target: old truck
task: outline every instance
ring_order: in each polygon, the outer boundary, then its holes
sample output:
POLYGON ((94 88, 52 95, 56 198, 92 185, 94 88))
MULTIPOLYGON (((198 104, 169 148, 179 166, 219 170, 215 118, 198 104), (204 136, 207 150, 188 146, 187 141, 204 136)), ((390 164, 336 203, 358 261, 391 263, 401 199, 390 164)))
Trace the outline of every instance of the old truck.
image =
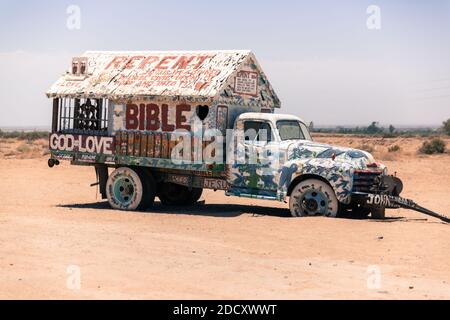
POLYGON ((384 218, 385 208, 418 207, 410 200, 401 198, 402 184, 397 177, 389 175, 386 168, 365 151, 317 143, 312 140, 304 121, 295 116, 274 113, 280 106, 280 101, 252 51, 173 51, 169 52, 87 52, 81 56, 73 58, 71 68, 47 91, 47 96, 53 99, 52 128, 49 138, 50 158, 47 163, 52 167, 67 159, 72 165, 91 166, 95 168, 100 194, 114 208, 124 210, 144 210, 152 205, 156 197, 165 205, 193 205, 201 197, 203 189, 224 190, 227 196, 233 196, 285 201, 289 198, 289 209, 293 216, 321 215, 333 217, 343 214, 384 218))

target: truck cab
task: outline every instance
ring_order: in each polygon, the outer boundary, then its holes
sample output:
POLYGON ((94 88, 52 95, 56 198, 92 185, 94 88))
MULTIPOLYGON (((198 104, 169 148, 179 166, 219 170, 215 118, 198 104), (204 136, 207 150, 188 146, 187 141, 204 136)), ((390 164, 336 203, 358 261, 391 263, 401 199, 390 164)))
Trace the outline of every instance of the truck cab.
MULTIPOLYGON (((230 190, 226 191, 228 195, 270 199, 282 201, 289 197, 291 214, 295 216, 318 215, 337 216, 340 212, 352 210, 362 212, 366 215, 370 212, 369 208, 364 209, 352 200, 352 192, 370 192, 381 177, 387 175, 387 170, 385 166, 376 162, 370 153, 360 150, 340 147, 314 142, 304 121, 296 116, 279 114, 243 113, 237 119, 235 125, 235 136, 244 135, 244 139, 239 139, 235 149, 229 148, 227 158, 233 158, 232 152, 236 154, 234 163, 228 165, 230 190)), ((384 214, 383 208, 376 210, 372 207, 371 212, 380 215, 384 214)))

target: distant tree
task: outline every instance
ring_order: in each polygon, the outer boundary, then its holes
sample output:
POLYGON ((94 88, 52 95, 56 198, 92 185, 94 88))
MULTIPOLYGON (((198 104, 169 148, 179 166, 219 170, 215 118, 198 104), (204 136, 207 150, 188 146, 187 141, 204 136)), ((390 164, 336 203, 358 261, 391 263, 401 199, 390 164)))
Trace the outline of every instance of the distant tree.
POLYGON ((375 134, 380 133, 382 132, 382 128, 379 127, 379 123, 374 121, 366 128, 366 133, 371 134, 375 134))
POLYGON ((396 130, 394 126, 391 124, 389 127, 389 133, 393 134, 395 131, 396 130))
POLYGON ((312 120, 309 124, 309 131, 312 132, 314 131, 314 124, 312 120))
POLYGON ((443 122, 443 126, 442 128, 445 134, 450 135, 450 118, 448 119, 447 120, 443 122))

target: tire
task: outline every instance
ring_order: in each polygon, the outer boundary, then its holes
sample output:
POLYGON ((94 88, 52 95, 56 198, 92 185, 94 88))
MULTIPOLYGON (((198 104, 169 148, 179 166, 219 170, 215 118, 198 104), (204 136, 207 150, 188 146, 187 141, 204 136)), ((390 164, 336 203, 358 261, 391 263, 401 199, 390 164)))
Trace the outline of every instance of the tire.
POLYGON ((381 219, 379 220, 385 219, 385 208, 383 207, 381 208, 371 208, 371 217, 374 219, 381 219))
POLYGON ((163 205, 171 206, 192 205, 196 203, 200 198, 202 194, 203 190, 202 188, 192 188, 190 191, 188 187, 172 183, 162 183, 160 186, 160 190, 158 196, 160 200, 163 205))
POLYGON ((340 208, 340 213, 343 216, 350 218, 357 219, 367 219, 371 212, 369 207, 367 207, 354 203, 351 204, 346 206, 341 205, 340 208))
POLYGON ((366 208, 362 207, 360 208, 359 208, 355 211, 352 212, 352 217, 358 219, 367 219, 370 213, 371 212, 369 208, 366 208))
POLYGON ((290 195, 289 204, 290 211, 292 216, 297 217, 320 215, 331 217, 336 217, 339 210, 339 203, 332 187, 325 182, 317 179, 308 179, 297 184, 290 195))
POLYGON ((144 202, 141 207, 141 211, 149 208, 153 206, 156 195, 156 184, 150 172, 144 169, 139 168, 136 170, 140 177, 141 177, 141 181, 144 181, 145 185, 144 192, 145 197, 143 200, 144 202))
POLYGON ((107 198, 111 207, 115 209, 131 211, 146 209, 154 200, 154 186, 152 186, 152 180, 140 169, 134 169, 127 167, 120 167, 113 171, 108 178, 106 188, 107 198))
POLYGON ((191 204, 195 204, 200 199, 203 192, 203 189, 201 188, 192 188, 191 192, 191 196, 190 199, 191 204))

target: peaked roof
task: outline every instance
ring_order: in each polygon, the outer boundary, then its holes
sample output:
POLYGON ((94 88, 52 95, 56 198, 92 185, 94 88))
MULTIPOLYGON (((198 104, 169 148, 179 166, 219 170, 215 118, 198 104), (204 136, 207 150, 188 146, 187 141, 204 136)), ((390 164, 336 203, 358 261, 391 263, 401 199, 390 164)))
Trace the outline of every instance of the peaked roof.
POLYGON ((127 52, 89 51, 80 56, 88 59, 86 76, 76 76, 68 72, 59 79, 47 92, 47 97, 101 97, 113 99, 126 99, 140 97, 146 98, 169 97, 181 97, 194 100, 212 100, 218 96, 223 88, 232 76, 249 57, 256 62, 253 52, 246 50, 238 50, 234 51, 141 51, 127 52))

